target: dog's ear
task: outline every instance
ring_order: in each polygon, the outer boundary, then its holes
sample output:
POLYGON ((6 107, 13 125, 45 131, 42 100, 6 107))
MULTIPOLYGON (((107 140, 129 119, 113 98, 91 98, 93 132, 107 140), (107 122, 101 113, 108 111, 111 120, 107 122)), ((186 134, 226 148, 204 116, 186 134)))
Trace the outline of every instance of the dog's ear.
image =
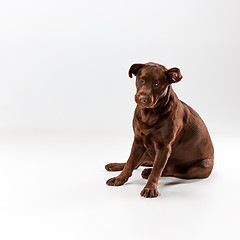
POLYGON ((166 71, 168 72, 166 73, 169 81, 171 83, 175 83, 179 82, 182 78, 182 76, 179 69, 174 67, 175 68, 172 68, 166 71))
POLYGON ((137 72, 145 65, 143 64, 133 64, 130 68, 128 74, 130 78, 132 78, 132 74, 134 74, 136 77, 137 72))

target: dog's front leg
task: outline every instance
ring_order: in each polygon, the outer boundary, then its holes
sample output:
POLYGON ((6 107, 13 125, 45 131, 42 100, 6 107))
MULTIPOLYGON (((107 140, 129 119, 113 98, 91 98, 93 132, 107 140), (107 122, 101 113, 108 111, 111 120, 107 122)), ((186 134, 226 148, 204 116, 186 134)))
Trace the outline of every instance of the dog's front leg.
POLYGON ((146 197, 150 197, 150 198, 159 196, 158 195, 158 191, 157 189, 158 181, 163 171, 166 164, 171 153, 171 145, 169 144, 164 146, 160 149, 159 147, 156 147, 156 154, 152 170, 150 175, 149 175, 147 183, 144 188, 141 192, 141 196, 146 197))
POLYGON ((140 165, 141 165, 140 160, 141 162, 141 158, 146 150, 146 149, 142 143, 141 141, 137 141, 135 138, 132 146, 131 153, 128 160, 125 165, 124 168, 120 174, 116 177, 109 179, 106 183, 107 185, 114 186, 119 186, 124 184, 132 174, 133 170, 140 165))

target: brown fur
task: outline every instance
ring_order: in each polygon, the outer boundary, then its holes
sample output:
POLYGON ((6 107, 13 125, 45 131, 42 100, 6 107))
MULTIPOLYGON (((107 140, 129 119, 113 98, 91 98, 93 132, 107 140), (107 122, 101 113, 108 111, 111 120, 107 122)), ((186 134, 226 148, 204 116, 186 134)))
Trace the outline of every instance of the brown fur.
POLYGON ((160 176, 170 176, 187 179, 202 178, 207 178, 210 174, 213 168, 214 150, 208 131, 204 123, 198 114, 190 107, 179 99, 172 89, 171 84, 180 81, 182 77, 179 68, 172 68, 168 70, 163 66, 155 63, 148 63, 146 64, 133 64, 129 70, 129 75, 131 78, 133 73, 136 77, 136 82, 137 92, 135 96, 135 100, 137 104, 133 120, 134 138, 130 156, 126 163, 110 163, 104 167, 109 171, 122 171, 118 176, 108 180, 107 184, 111 186, 118 186, 124 184, 132 174, 133 170, 142 165, 152 166, 152 168, 142 170, 142 177, 148 179, 147 184, 141 192, 141 196, 148 197, 154 197, 158 196, 157 186, 160 176))

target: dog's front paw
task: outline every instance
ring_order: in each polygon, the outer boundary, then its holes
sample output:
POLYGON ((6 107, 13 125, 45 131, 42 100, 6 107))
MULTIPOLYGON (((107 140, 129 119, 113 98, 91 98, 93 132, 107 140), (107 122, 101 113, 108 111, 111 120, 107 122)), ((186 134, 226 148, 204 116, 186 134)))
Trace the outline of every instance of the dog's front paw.
POLYGON ((141 192, 141 196, 148 198, 158 197, 157 196, 159 195, 157 188, 151 187, 152 188, 145 187, 144 188, 141 192))
POLYGON ((127 179, 116 177, 112 178, 109 178, 111 179, 107 180, 106 184, 110 186, 119 186, 124 184, 127 180, 127 179))

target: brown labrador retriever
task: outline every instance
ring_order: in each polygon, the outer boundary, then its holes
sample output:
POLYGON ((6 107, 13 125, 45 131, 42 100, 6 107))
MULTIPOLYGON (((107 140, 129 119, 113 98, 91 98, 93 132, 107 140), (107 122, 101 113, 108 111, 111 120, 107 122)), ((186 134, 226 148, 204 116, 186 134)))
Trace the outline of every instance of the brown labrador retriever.
POLYGON ((110 163, 105 166, 106 170, 111 171, 123 171, 116 177, 109 179, 106 183, 111 186, 118 186, 124 184, 132 174, 133 170, 141 166, 151 166, 153 167, 142 170, 142 177, 149 180, 141 192, 141 196, 152 198, 158 196, 158 192, 157 187, 160 176, 169 176, 187 179, 198 179, 207 178, 210 174, 213 168, 214 150, 208 131, 203 121, 196 111, 180 100, 172 89, 171 84, 181 81, 182 76, 178 68, 167 69, 163 66, 155 63, 147 63, 145 64, 133 64, 129 71, 129 75, 132 79, 132 74, 136 75, 136 82, 137 92, 135 96, 135 100, 137 104, 135 111, 133 120, 134 138, 130 156, 126 163, 110 163))

